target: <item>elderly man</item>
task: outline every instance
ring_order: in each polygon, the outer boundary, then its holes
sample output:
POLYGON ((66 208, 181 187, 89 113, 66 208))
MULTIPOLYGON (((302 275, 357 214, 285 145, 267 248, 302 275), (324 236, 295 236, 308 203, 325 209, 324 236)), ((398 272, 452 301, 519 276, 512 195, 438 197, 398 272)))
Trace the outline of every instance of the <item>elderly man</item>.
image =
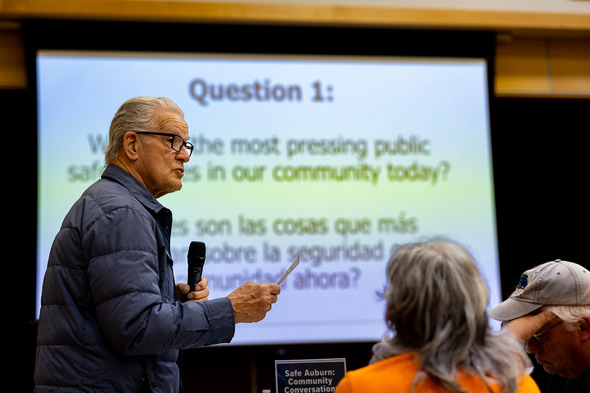
POLYGON ((527 352, 534 355, 538 364, 542 366, 544 370, 536 369, 532 373, 543 393, 573 393, 590 392, 590 271, 579 265, 571 262, 557 260, 542 264, 525 272, 521 277, 515 291, 507 300, 490 310, 489 314, 492 318, 505 322, 503 326, 508 329, 521 341, 525 343, 527 352))
POLYGON ((225 298, 208 300, 207 279, 203 279, 187 297, 192 300, 183 302, 178 299, 178 289, 187 296, 188 284, 175 286, 170 249, 172 214, 156 200, 165 194, 180 190, 185 163, 189 161, 193 146, 188 141, 188 127, 178 106, 166 98, 137 97, 129 100, 120 107, 111 124, 108 145, 105 156, 107 166, 101 179, 87 189, 67 214, 53 244, 44 281, 39 322, 38 344, 35 373, 35 392, 178 392, 180 387, 179 370, 176 363, 178 350, 231 341, 236 323, 261 321, 270 309, 280 291, 276 284, 245 283, 225 298))

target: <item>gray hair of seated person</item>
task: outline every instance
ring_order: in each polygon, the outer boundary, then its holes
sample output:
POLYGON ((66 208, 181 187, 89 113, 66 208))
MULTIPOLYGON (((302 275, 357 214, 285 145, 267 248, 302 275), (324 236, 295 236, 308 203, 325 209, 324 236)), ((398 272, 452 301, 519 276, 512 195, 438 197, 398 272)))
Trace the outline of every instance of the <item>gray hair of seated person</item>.
POLYGON ((420 368, 412 384, 412 391, 424 378, 433 378, 450 392, 464 392, 455 378, 460 372, 482 377, 491 392, 490 383, 500 385, 505 393, 512 393, 518 390, 519 380, 525 373, 530 362, 520 343, 510 334, 493 332, 489 325, 486 309, 489 299, 489 291, 472 258, 459 244, 447 241, 432 241, 401 246, 394 254, 387 265, 387 287, 382 295, 387 301, 385 317, 389 330, 388 334, 373 347, 372 363, 396 355, 411 352, 415 354, 420 363, 420 368))

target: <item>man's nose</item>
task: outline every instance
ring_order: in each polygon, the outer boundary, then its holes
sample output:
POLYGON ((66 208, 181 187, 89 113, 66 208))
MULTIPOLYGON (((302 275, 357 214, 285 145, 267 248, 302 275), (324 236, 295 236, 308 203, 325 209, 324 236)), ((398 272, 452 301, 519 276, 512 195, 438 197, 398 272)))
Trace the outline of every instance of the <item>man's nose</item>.
POLYGON ((179 157, 181 158, 183 162, 188 162, 190 159, 190 154, 188 149, 187 149, 184 145, 178 153, 177 151, 177 157, 179 157))

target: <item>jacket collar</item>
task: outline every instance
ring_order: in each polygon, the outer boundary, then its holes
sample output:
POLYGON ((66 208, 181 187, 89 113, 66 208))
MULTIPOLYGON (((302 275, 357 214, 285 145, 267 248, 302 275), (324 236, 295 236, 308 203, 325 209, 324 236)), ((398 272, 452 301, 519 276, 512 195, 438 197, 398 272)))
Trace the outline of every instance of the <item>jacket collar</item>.
POLYGON ((104 179, 112 180, 126 187, 135 197, 138 201, 154 214, 157 214, 163 211, 168 211, 168 209, 161 205, 142 184, 127 171, 115 165, 109 164, 106 168, 101 177, 104 179))

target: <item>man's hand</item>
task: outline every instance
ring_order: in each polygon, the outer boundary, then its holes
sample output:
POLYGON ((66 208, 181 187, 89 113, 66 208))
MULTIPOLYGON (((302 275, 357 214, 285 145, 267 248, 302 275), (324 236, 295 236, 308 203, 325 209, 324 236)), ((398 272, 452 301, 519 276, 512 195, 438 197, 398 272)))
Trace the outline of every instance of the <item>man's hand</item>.
POLYGON ((265 284, 256 283, 250 281, 239 287, 227 296, 231 302, 234 310, 235 320, 236 323, 249 322, 257 322, 263 319, 271 308, 272 304, 277 301, 277 297, 280 292, 280 288, 278 285, 269 283, 265 284))
POLYGON ((535 333, 541 329, 545 325, 556 318, 553 313, 547 311, 543 311, 535 315, 527 315, 510 321, 503 324, 501 328, 509 330, 520 342, 527 343, 535 333))
POLYGON ((190 286, 185 283, 180 283, 176 284, 176 291, 178 300, 182 302, 189 300, 197 302, 202 301, 208 300, 209 292, 207 288, 208 284, 208 278, 202 277, 200 282, 196 285, 196 291, 190 292, 190 286))

